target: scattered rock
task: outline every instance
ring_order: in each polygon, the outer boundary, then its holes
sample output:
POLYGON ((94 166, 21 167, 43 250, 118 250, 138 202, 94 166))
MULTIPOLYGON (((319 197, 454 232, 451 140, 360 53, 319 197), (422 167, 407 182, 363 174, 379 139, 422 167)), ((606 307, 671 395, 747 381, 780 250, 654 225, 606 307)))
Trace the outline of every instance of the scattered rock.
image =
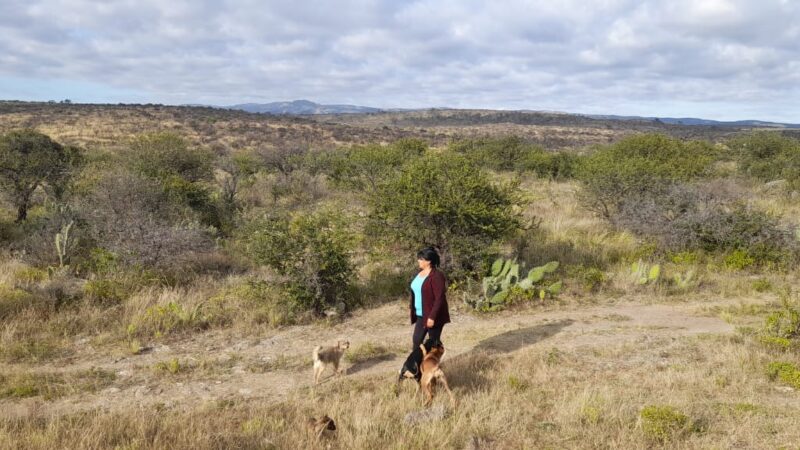
POLYGON ((419 411, 410 412, 405 417, 405 422, 410 425, 437 421, 442 420, 446 417, 446 411, 444 405, 437 405, 431 408, 419 411))
POLYGON ((244 388, 243 389, 239 389, 238 392, 240 395, 248 397, 252 395, 252 389, 248 389, 244 388))
POLYGON ((791 387, 787 386, 776 386, 775 389, 781 392, 791 392, 795 391, 795 389, 791 387))
POLYGON ((101 395, 109 395, 117 393, 121 391, 122 390, 116 387, 110 387, 101 391, 101 395))
POLYGON ((161 345, 154 347, 153 350, 156 353, 168 352, 172 349, 169 346, 165 345, 161 345))
POLYGON ((780 179, 768 182, 763 185, 763 188, 765 191, 772 190, 784 189, 788 183, 787 180, 781 179, 780 179))

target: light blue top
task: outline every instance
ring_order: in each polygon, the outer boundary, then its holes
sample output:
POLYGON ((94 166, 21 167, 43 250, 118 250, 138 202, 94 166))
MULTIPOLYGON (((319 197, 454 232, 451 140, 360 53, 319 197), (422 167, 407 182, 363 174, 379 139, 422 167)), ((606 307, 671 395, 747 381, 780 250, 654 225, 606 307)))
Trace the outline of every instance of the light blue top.
POLYGON ((414 301, 416 313, 418 317, 423 317, 422 302, 422 295, 421 288, 425 279, 427 278, 427 275, 424 276, 419 273, 414 279, 411 284, 411 288, 414 295, 414 301))

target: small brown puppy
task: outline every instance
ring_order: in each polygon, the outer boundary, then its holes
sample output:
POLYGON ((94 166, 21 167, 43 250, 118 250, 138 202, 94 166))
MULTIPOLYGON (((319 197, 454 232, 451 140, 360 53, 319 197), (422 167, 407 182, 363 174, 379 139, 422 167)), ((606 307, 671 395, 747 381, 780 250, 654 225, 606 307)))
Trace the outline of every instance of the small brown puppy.
POLYGON ((324 415, 318 418, 309 417, 306 422, 308 432, 314 435, 318 440, 322 437, 332 437, 336 430, 336 426, 334 421, 328 415, 324 415))
POLYGON ((317 346, 313 351, 314 383, 315 385, 319 383, 319 380, 322 374, 327 367, 332 366, 336 374, 340 374, 339 365, 345 350, 349 348, 349 341, 342 341, 338 341, 336 346, 329 347, 317 346))
POLYGON ((422 390, 426 397, 425 402, 426 406, 430 404, 433 398, 433 391, 434 387, 437 382, 441 383, 447 392, 450 398, 451 403, 454 407, 457 403, 449 387, 444 373, 440 367, 440 363, 445 351, 444 346, 440 344, 432 347, 430 352, 426 352, 424 345, 420 345, 423 355, 423 360, 420 366, 422 375, 418 389, 422 390))

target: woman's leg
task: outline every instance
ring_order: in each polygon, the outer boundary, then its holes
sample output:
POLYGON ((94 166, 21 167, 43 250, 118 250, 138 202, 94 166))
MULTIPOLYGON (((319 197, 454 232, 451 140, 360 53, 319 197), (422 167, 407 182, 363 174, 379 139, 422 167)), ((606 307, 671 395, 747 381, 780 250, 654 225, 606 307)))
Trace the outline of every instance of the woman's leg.
POLYGON ((443 328, 444 324, 442 324, 429 329, 427 329, 427 333, 428 337, 431 341, 440 341, 441 335, 443 328))
POLYGON ((424 325, 424 322, 422 318, 417 318, 417 319, 412 337, 412 351, 419 351, 420 344, 422 344, 427 331, 424 325))

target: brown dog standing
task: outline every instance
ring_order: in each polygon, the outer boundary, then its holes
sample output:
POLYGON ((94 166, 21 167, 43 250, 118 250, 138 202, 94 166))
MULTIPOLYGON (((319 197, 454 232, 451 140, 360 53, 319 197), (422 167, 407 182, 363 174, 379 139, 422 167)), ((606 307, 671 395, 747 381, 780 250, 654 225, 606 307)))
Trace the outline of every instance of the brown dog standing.
POLYGON ((425 402, 426 406, 430 404, 433 398, 433 390, 434 386, 437 382, 442 384, 449 396, 452 406, 456 405, 455 399, 449 387, 444 373, 439 366, 444 353, 444 349, 443 345, 439 344, 433 346, 428 353, 423 345, 420 345, 423 355, 423 360, 420 366, 422 375, 418 388, 422 390, 426 397, 425 402))

